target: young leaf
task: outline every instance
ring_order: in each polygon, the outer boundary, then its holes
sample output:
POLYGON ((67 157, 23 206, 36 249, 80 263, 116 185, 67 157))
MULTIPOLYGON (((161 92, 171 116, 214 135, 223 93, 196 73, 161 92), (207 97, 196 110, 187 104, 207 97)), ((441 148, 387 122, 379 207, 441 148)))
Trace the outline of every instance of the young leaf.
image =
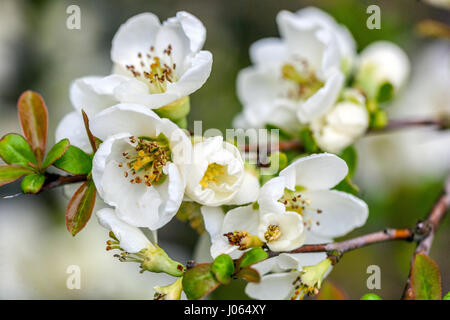
POLYGON ((256 283, 260 282, 261 277, 258 271, 252 268, 247 267, 240 270, 236 275, 236 277, 247 281, 248 282, 252 282, 256 283))
POLYGON ((70 173, 75 174, 87 174, 91 172, 92 166, 92 158, 87 154, 83 151, 77 147, 70 145, 67 150, 62 157, 56 160, 53 164, 56 167, 70 173))
POLYGON ((10 183, 20 178, 25 175, 34 173, 33 172, 33 171, 27 168, 18 166, 6 165, 0 165, 0 186, 10 183))
POLYGON ((211 271, 209 263, 206 263, 197 265, 192 268, 187 270, 184 275, 182 282, 184 291, 188 299, 199 299, 208 294, 217 288, 220 284, 215 278, 211 271))
POLYGON ((349 169, 348 178, 352 178, 356 170, 357 162, 357 154, 356 149, 352 146, 348 146, 350 147, 345 148, 339 156, 346 162, 349 169))
POLYGON ((30 146, 23 136, 16 134, 6 134, 0 141, 0 156, 6 163, 11 164, 19 165, 25 167, 32 168, 33 166, 37 166, 37 161, 35 156, 30 146))
POLYGON ((25 137, 30 144, 39 163, 41 163, 44 156, 46 146, 48 127, 48 111, 43 99, 40 95, 32 91, 28 90, 21 95, 18 101, 18 111, 19 119, 25 137))
POLYGON ((317 152, 319 149, 315 140, 310 129, 309 128, 305 128, 301 130, 300 135, 300 139, 302 142, 304 146, 306 152, 311 153, 317 152))
POLYGON ((65 219, 67 228, 70 233, 74 236, 83 229, 86 224, 90 218, 95 204, 96 196, 96 189, 93 181, 89 180, 84 183, 74 194, 67 207, 65 219))
POLYGON ((243 256, 239 259, 238 266, 240 268, 245 268, 251 265, 266 259, 268 257, 268 253, 261 248, 254 248, 241 255, 243 256))
POLYGON ((231 280, 231 276, 233 275, 234 271, 234 265, 233 261, 230 256, 229 256, 225 254, 221 254, 214 260, 211 266, 211 271, 219 282, 223 284, 228 284, 231 280))
POLYGON ((394 94, 394 88, 392 84, 388 82, 385 82, 379 87, 377 95, 377 99, 379 103, 383 103, 388 101, 391 100, 394 94))
POLYGON ((441 300, 441 277, 439 269, 436 263, 429 257, 425 254, 421 253, 416 255, 412 267, 412 275, 411 279, 414 296, 416 300, 441 300))
POLYGON ((38 193, 41 189, 45 181, 45 176, 41 174, 31 174, 26 176, 25 177, 21 183, 21 187, 23 192, 25 193, 29 193, 33 194, 38 193))
POLYGON ((62 157, 67 150, 70 144, 68 139, 62 139, 62 140, 55 144, 48 153, 46 157, 42 166, 43 171, 44 170, 54 163, 56 161, 62 157))

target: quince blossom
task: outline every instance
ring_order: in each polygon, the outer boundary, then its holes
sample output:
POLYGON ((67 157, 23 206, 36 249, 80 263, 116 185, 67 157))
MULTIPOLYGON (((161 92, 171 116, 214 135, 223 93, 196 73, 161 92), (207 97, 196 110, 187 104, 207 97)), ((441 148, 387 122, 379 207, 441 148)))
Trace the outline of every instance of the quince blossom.
POLYGON ((78 146, 87 152, 91 151, 84 129, 81 113, 82 109, 91 117, 107 108, 120 103, 134 103, 144 105, 151 109, 156 109, 170 105, 176 105, 189 104, 188 96, 200 88, 206 81, 210 74, 212 63, 212 54, 208 51, 201 50, 206 38, 206 31, 202 23, 194 16, 186 12, 178 12, 175 17, 170 18, 161 24, 157 16, 151 13, 142 13, 131 18, 119 28, 112 41, 111 58, 114 64, 113 74, 105 77, 91 76, 81 78, 74 81, 70 89, 70 99, 76 111, 70 113, 64 117, 57 128, 56 135, 57 141, 63 138, 69 138, 71 143, 78 146))
POLYGON ((222 136, 218 136, 209 138, 193 143, 192 160, 193 165, 187 177, 187 182, 186 195, 192 200, 206 206, 217 206, 225 204, 232 205, 246 204, 255 201, 258 195, 259 189, 259 183, 257 178, 245 168, 244 162, 238 148, 232 144, 223 140, 222 136))
POLYGON ((299 128, 299 123, 308 123, 325 112, 334 105, 343 86, 345 77, 341 67, 345 65, 346 72, 351 69, 351 65, 355 54, 355 44, 348 30, 338 24, 327 14, 315 8, 306 8, 294 14, 283 10, 277 15, 277 21, 282 38, 268 38, 257 41, 250 47, 250 56, 254 65, 243 70, 239 73, 237 81, 237 90, 238 96, 244 106, 243 112, 236 118, 234 123, 235 127, 262 127, 268 123, 278 126, 289 132, 295 132, 299 128))
POLYGON ((103 141, 94 156, 92 174, 98 193, 107 204, 115 208, 119 218, 131 225, 138 227, 147 227, 153 231, 167 224, 176 213, 182 201, 186 184, 186 171, 190 161, 192 146, 190 141, 183 130, 167 119, 162 119, 149 109, 144 106, 131 104, 120 104, 107 109, 93 117, 91 121, 91 130, 94 135, 103 141))

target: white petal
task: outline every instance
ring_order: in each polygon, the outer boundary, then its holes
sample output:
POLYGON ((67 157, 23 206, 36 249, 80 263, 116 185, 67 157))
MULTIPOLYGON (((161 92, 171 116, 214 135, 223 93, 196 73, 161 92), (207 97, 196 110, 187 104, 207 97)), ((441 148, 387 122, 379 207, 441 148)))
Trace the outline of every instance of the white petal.
POLYGON ((148 239, 140 229, 132 226, 119 219, 116 215, 113 209, 109 208, 105 208, 100 210, 96 213, 100 224, 107 229, 111 230, 120 242, 120 247, 126 251, 132 253, 138 252, 147 247, 150 243, 148 239))
POLYGON ((321 224, 312 223, 311 228, 311 232, 320 236, 332 238, 342 236, 356 228, 362 226, 366 222, 368 215, 368 207, 365 202, 349 194, 334 190, 325 190, 321 191, 313 191, 301 193, 303 196, 311 201, 311 208, 323 210, 319 215, 316 210, 307 210, 305 220, 309 218, 319 222, 321 224))
POLYGON ((324 153, 320 154, 315 154, 296 160, 280 172, 280 176, 286 177, 286 187, 292 190, 294 190, 296 186, 301 186, 306 188, 309 190, 324 190, 332 188, 345 178, 348 172, 348 168, 346 162, 333 154, 324 153))
POLYGON ((55 133, 55 138, 57 142, 65 138, 69 139, 71 145, 77 146, 84 151, 88 153, 92 153, 92 148, 89 141, 81 114, 79 111, 73 111, 65 116, 59 123, 55 133))
POLYGON ((254 210, 252 204, 247 206, 239 207, 228 211, 224 218, 222 230, 222 234, 224 233, 238 231, 246 231, 253 235, 257 235, 259 222, 259 214, 258 210, 254 210))
POLYGON ((241 205, 256 201, 258 197, 260 185, 257 177, 255 176, 247 170, 246 170, 244 174, 244 178, 241 186, 231 202, 232 203, 237 205, 241 205))
POLYGON ((279 64, 287 60, 288 56, 287 55, 286 46, 282 39, 276 38, 264 38, 253 43, 250 47, 250 58, 253 64, 262 66, 269 64, 279 64))
POLYGON ((289 298, 294 288, 292 284, 299 274, 298 272, 291 272, 287 273, 280 273, 263 276, 260 283, 249 283, 246 287, 245 291, 247 295, 254 299, 269 300, 281 300, 289 298))
POLYGON ((202 48, 206 38, 206 30, 202 22, 198 18, 187 12, 183 11, 176 13, 176 18, 181 25, 186 35, 190 40, 190 48, 192 52, 198 52, 202 48))
POLYGON ((211 71, 213 59, 212 54, 208 51, 200 51, 191 59, 188 67, 177 82, 171 83, 168 85, 167 94, 178 94, 179 98, 189 95, 201 88, 208 78, 209 78, 211 71))
POLYGON ((278 256, 278 263, 281 268, 286 269, 294 269, 301 270, 302 267, 315 265, 323 260, 328 257, 325 252, 318 252, 316 253, 303 253, 291 254, 283 253, 278 256))
POLYGON ((222 226, 224 218, 224 213, 222 207, 214 207, 202 206, 200 209, 202 214, 205 226, 206 231, 210 234, 211 239, 222 235, 222 226))
POLYGON ((160 22, 157 16, 151 13, 142 13, 131 18, 119 28, 112 41, 111 58, 114 62, 124 66, 128 64, 134 64, 137 60, 137 54, 140 52, 147 52, 151 46, 155 44, 156 37, 160 28, 161 28, 160 22))
POLYGON ((70 100, 75 108, 80 111, 83 109, 90 118, 104 109, 120 102, 114 94, 114 89, 122 83, 127 81, 126 77, 118 75, 111 75, 106 77, 86 77, 75 80, 70 87, 70 100))
POLYGON ((256 264, 252 265, 252 269, 253 268, 258 271, 261 276, 263 276, 269 272, 278 271, 278 257, 273 257, 264 260, 256 264))
POLYGON ((341 90, 344 83, 345 77, 339 70, 335 69, 327 79, 323 87, 321 88, 313 95, 305 101, 300 103, 300 105, 297 110, 297 116, 300 122, 307 123, 315 119, 323 114, 333 106, 336 102, 338 98, 340 90, 341 90))

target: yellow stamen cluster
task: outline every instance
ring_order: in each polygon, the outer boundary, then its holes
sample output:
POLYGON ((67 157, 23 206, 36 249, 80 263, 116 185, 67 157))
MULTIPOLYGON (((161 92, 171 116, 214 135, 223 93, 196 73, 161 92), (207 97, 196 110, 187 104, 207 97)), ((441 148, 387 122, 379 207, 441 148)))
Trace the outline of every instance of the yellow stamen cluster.
POLYGON ((281 235, 281 231, 278 225, 269 225, 266 232, 264 233, 264 237, 266 241, 267 242, 271 242, 277 240, 281 235))
MULTIPOLYGON (((124 172, 124 177, 127 178, 131 176, 130 183, 134 183, 138 184, 143 183, 148 186, 161 182, 165 175, 162 168, 170 161, 170 149, 168 145, 157 140, 153 140, 146 138, 136 138, 132 136, 129 138, 131 143, 135 145, 135 149, 131 152, 124 152, 122 155, 126 161, 127 171, 124 172)), ((123 167, 123 163, 119 163, 118 167, 123 167)))
POLYGON ((257 236, 249 234, 247 231, 233 231, 235 232, 231 232, 224 234, 228 239, 229 243, 232 245, 238 246, 240 250, 244 250, 249 248, 260 247, 264 244, 257 236))
MULTIPOLYGON (((321 222, 313 220, 311 215, 305 215, 305 209, 309 212, 313 211, 317 214, 322 214, 323 210, 316 208, 311 207, 311 200, 304 197, 301 193, 297 191, 293 191, 286 189, 284 194, 278 201, 282 203, 287 211, 295 212, 299 214, 303 217, 303 223, 306 228, 310 231, 313 224, 319 226, 321 222)), ((304 190, 301 187, 300 190, 304 190)))
POLYGON ((204 174, 204 175, 200 181, 200 185, 204 188, 208 187, 210 183, 214 183, 217 184, 219 180, 218 178, 226 173, 226 166, 221 165, 216 163, 212 163, 208 165, 207 169, 204 174))
POLYGON ((302 71, 299 71, 294 65, 287 63, 282 66, 282 77, 285 79, 295 83, 296 85, 296 89, 288 93, 289 97, 296 100, 299 99, 307 99, 316 93, 319 89, 323 87, 323 82, 318 79, 313 71, 309 68, 307 63, 305 61, 301 61, 304 67, 302 71))
POLYGON ((124 67, 136 78, 145 82, 149 85, 150 93, 162 93, 166 91, 168 83, 176 82, 178 79, 175 72, 176 68, 176 64, 172 60, 172 46, 169 44, 167 48, 163 52, 163 60, 168 62, 163 62, 162 59, 154 54, 154 47, 150 47, 149 52, 145 53, 139 52, 137 55, 139 62, 138 66, 130 64, 124 67))

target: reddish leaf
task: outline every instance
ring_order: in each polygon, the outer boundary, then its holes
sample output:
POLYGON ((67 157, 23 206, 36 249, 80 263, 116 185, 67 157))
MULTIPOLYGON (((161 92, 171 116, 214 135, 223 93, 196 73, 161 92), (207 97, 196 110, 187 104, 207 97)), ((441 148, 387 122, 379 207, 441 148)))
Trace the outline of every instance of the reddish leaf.
POLYGON ((332 283, 328 281, 326 281, 322 286, 319 293, 316 297, 316 300, 345 300, 347 299, 345 293, 338 287, 332 283))
POLYGON ((66 212, 65 221, 66 219, 66 226, 69 232, 74 236, 83 229, 86 224, 90 218, 95 204, 96 196, 96 189, 92 179, 84 183, 74 194, 67 207, 66 212))
POLYGON ((28 90, 21 95, 18 101, 18 114, 24 136, 30 144, 34 152, 39 163, 42 163, 45 151, 47 138, 48 126, 48 112, 44 101, 40 95, 32 91, 28 90))
POLYGON ((248 267, 240 270, 236 275, 237 278, 243 279, 247 281, 248 282, 252 282, 256 283, 260 282, 261 278, 259 272, 252 268, 248 267))
POLYGON ((210 268, 211 264, 207 263, 202 263, 204 264, 199 264, 188 270, 184 274, 182 282, 184 291, 188 299, 193 300, 199 299, 215 290, 220 284, 215 278, 210 268))

